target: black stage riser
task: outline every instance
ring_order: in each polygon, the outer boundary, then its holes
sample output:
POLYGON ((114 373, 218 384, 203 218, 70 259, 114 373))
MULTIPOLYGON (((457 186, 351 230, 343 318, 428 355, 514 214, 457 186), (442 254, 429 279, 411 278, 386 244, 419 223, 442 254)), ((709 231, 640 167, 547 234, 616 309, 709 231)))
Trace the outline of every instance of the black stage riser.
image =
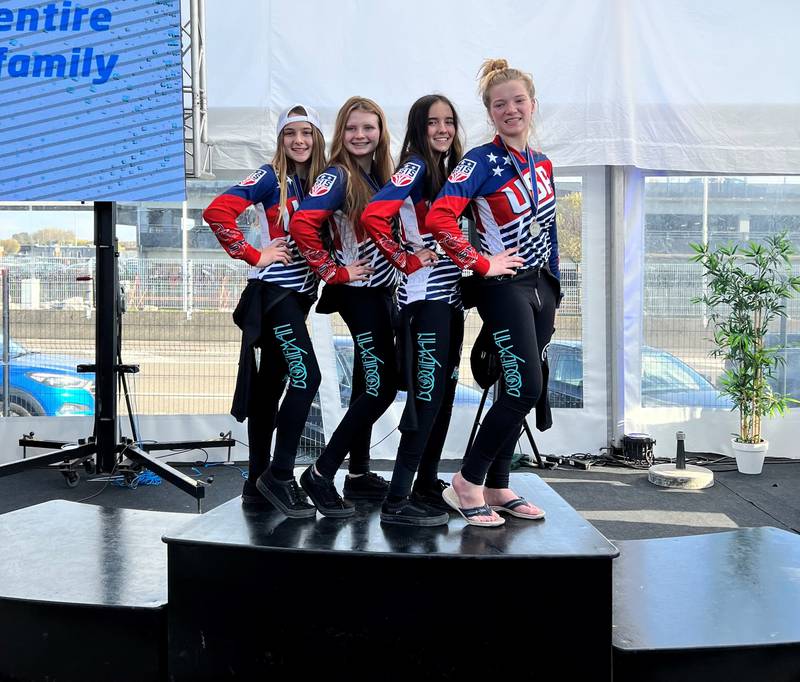
POLYGON ((23 680, 35 682, 160 682, 167 678, 167 625, 166 608, 152 609, 120 609, 10 600, 0 600, 0 680, 23 680))
POLYGON ((798 682, 800 678, 800 645, 784 645, 783 646, 709 650, 686 650, 643 653, 632 653, 615 650, 613 655, 614 671, 614 682, 723 682, 798 682))
POLYGON ((613 567, 614 595, 614 682, 672 682, 797 682, 800 678, 800 583, 796 578, 800 557, 800 535, 775 528, 761 527, 690 536, 619 542, 620 554, 613 567))
POLYGON ((167 679, 167 552, 161 536, 186 524, 194 515, 108 508, 56 500, 0 515, 0 680, 32 680, 38 682, 160 682, 167 679))
POLYGON ((544 680, 556 670, 559 678, 606 682, 611 679, 611 568, 618 551, 536 475, 513 475, 514 489, 547 510, 547 520, 535 522, 511 519, 501 528, 477 528, 452 515, 449 525, 432 528, 409 528, 381 524, 378 503, 358 503, 356 515, 349 519, 288 520, 276 512, 255 512, 230 501, 186 525, 177 535, 168 536, 169 664, 171 680, 282 679, 404 680, 481 679, 544 680), (211 601, 197 599, 212 574, 217 585, 237 585, 211 601))
POLYGON ((170 679, 176 682, 194 680, 249 679, 312 679, 383 680, 493 679, 544 680, 544 670, 558 670, 559 679, 610 680, 611 646, 610 561, 513 558, 486 560, 443 557, 375 556, 318 552, 269 552, 171 543, 169 550, 170 640, 170 679), (239 585, 235 594, 220 594, 218 599, 200 601, 195 597, 207 586, 210 573, 218 584, 239 585), (577 630, 589 636, 581 636, 578 656, 574 635, 577 630), (255 586, 254 594, 241 589, 242 582, 255 586), (591 589, 580 589, 590 575, 591 589), (245 626, 252 616, 256 626, 245 626))

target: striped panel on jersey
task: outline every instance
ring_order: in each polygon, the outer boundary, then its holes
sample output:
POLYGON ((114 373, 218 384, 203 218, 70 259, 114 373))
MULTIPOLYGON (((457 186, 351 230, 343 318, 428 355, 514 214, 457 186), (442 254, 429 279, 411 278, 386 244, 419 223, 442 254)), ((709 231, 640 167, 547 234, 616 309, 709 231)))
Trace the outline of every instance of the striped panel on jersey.
POLYGON ((346 282, 346 286, 367 287, 395 287, 399 278, 399 272, 381 253, 377 246, 369 237, 365 236, 364 240, 359 243, 349 220, 338 210, 334 215, 340 246, 334 249, 334 256, 338 265, 344 266, 365 258, 375 271, 367 281, 346 282))
POLYGON ((461 278, 461 270, 449 259, 440 259, 438 263, 433 267, 422 268, 408 276, 403 276, 398 292, 398 303, 401 307, 420 300, 439 301, 444 301, 454 305, 460 306, 460 292, 458 284, 461 278))
MULTIPOLYGON (((294 241, 287 233, 285 237, 293 259, 288 265, 278 262, 272 264, 264 268, 251 268, 248 274, 248 279, 258 279, 269 282, 306 294, 313 294, 317 291, 318 278, 300 253, 294 241)), ((263 241, 262 249, 270 244, 269 234, 269 223, 262 204, 256 204, 254 208, 261 224, 263 241)))
POLYGON ((439 259, 434 267, 423 267, 408 276, 402 274, 397 294, 398 305, 402 307, 419 300, 438 300, 461 306, 460 291, 458 284, 462 272, 444 253, 432 234, 422 234, 419 228, 420 214, 409 196, 401 205, 400 214, 405 251, 410 254, 423 247, 439 254, 439 259))
MULTIPOLYGON (((398 292, 398 305, 402 307, 419 300, 433 300, 444 301, 460 307, 461 301, 459 283, 461 276, 461 270, 449 257, 440 255, 436 264, 432 267, 424 267, 407 276, 403 274, 398 292)), ((434 244, 429 242, 426 234, 425 247, 434 250, 434 244)), ((436 242, 431 237, 429 241, 436 242)))
MULTIPOLYGON (((478 216, 479 234, 482 251, 494 254, 499 253, 509 248, 518 247, 517 255, 524 259, 525 268, 540 266, 547 264, 550 252, 550 244, 549 233, 542 223, 532 226, 539 231, 535 234, 531 234, 531 228, 534 221, 530 212, 504 225, 498 225, 487 201, 484 197, 476 197, 474 201, 478 209, 478 216)), ((555 203, 552 199, 546 203, 549 208, 540 206, 538 215, 545 208, 554 217, 555 203)))

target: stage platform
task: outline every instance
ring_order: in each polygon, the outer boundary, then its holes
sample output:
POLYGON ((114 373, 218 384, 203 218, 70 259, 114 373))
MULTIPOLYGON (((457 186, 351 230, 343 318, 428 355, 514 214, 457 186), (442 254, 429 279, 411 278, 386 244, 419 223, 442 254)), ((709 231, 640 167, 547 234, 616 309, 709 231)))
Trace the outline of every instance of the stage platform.
POLYGON ((699 681, 800 680, 800 536, 772 528, 750 528, 702 535, 616 542, 619 552, 537 475, 513 474, 513 486, 549 512, 545 522, 510 521, 498 529, 473 528, 454 515, 448 527, 411 530, 380 524, 377 505, 360 505, 354 519, 290 521, 280 514, 243 508, 238 497, 203 515, 130 510, 54 501, 3 514, 0 524, 0 680, 114 681, 337 678, 381 680, 468 679, 491 676, 536 679, 699 681))
POLYGON ((454 515, 448 527, 413 529, 380 524, 378 504, 359 504, 356 516, 346 520, 289 520, 278 513, 250 511, 234 500, 198 518, 165 539, 169 547, 169 667, 171 680, 267 679, 477 679, 481 677, 541 678, 542 670, 559 670, 559 679, 611 680, 611 564, 618 550, 538 477, 513 475, 513 487, 547 511, 547 520, 535 522, 510 519, 500 528, 473 528, 454 515), (218 584, 230 586, 212 601, 196 599, 211 578, 218 584), (574 632, 589 633, 576 651, 574 632))
POLYGON ((184 514, 106 508, 63 501, 52 501, 0 515, 0 679, 70 682, 147 682, 166 679, 167 645, 167 553, 160 536, 175 531, 191 517, 184 514))
POLYGON ((787 682, 800 680, 800 535, 773 528, 751 528, 696 536, 619 542, 620 556, 614 564, 614 682, 672 682, 723 682, 742 681, 787 682))

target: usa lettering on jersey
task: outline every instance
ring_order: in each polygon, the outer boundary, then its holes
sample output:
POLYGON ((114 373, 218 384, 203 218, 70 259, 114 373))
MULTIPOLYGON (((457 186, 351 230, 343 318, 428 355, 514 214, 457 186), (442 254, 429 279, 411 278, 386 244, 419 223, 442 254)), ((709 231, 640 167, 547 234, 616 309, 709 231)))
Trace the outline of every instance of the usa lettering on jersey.
POLYGON ((318 176, 312 188, 308 194, 313 197, 318 197, 326 195, 332 188, 337 178, 336 175, 328 173, 323 173, 318 176))
POLYGON ((411 162, 407 162, 391 176, 391 183, 398 187, 405 187, 411 184, 419 173, 421 166, 418 164, 411 162))
POLYGON ((263 169, 258 169, 252 173, 246 178, 239 183, 238 186, 243 187, 247 187, 252 186, 256 184, 266 175, 266 171, 263 169))
POLYGON ((457 183, 464 182, 470 177, 476 166, 476 162, 466 158, 461 160, 457 166, 453 170, 448 178, 449 182, 457 183))
POLYGON ((552 184, 545 168, 538 166, 536 168, 536 175, 538 190, 540 196, 540 200, 552 198, 553 194, 552 184))

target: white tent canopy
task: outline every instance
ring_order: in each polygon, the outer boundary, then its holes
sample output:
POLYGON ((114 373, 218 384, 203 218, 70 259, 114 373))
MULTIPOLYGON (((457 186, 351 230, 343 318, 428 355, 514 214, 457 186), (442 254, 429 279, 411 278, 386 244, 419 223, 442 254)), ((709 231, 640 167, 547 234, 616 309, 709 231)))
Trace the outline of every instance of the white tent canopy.
POLYGON ((465 123, 468 147, 482 142, 490 133, 476 90, 476 74, 483 58, 503 56, 513 65, 534 74, 540 108, 537 125, 541 146, 558 166, 623 165, 654 169, 727 173, 800 173, 800 78, 797 73, 800 56, 796 32, 800 22, 800 6, 792 0, 766 0, 757 6, 743 0, 564 0, 558 3, 533 3, 522 0, 488 3, 473 0, 409 1, 401 4, 358 1, 292 3, 285 0, 210 0, 205 8, 210 131, 216 169, 247 169, 272 157, 276 113, 293 102, 306 102, 320 110, 328 134, 341 102, 355 93, 371 97, 385 108, 396 145, 403 134, 408 107, 419 95, 441 91, 454 101, 465 123))
MULTIPOLYGON (((483 58, 502 57, 534 77, 539 105, 536 123, 538 142, 554 163, 562 191, 579 193, 582 254, 573 265, 575 308, 556 319, 564 338, 582 342, 583 406, 579 409, 557 408, 552 429, 535 437, 545 452, 595 451, 625 433, 647 431, 657 439, 657 456, 673 455, 675 429, 686 431, 690 450, 724 451, 737 422, 734 412, 700 407, 654 407, 642 399, 642 348, 649 343, 644 303, 648 273, 661 278, 683 271, 688 256, 677 248, 665 264, 649 263, 645 245, 646 183, 654 174, 800 174, 800 57, 796 30, 800 23, 800 5, 794 0, 766 0, 756 7, 741 0, 564 0, 558 2, 447 0, 436 2, 375 3, 360 1, 290 3, 286 0, 208 0, 206 7, 207 88, 214 171, 245 172, 269 160, 273 154, 277 113, 300 101, 319 109, 328 140, 337 110, 350 95, 373 97, 387 112, 396 154, 411 102, 425 94, 440 91, 456 103, 469 149, 493 135, 476 89, 476 76, 483 58)), ((652 210, 681 229, 681 222, 708 224, 710 214, 741 236, 778 205, 759 189, 759 207, 753 207, 750 194, 709 202, 708 186, 695 200, 667 198, 652 210)), ((322 366, 327 368, 325 430, 338 424, 333 343, 330 316, 314 316, 315 346, 322 366)), ((706 355, 696 315, 692 311, 657 322, 671 325, 671 351, 691 336, 691 353, 706 355)), ((782 420, 771 420, 766 430, 776 455, 791 456, 800 409, 782 420)), ((373 429, 375 455, 392 456, 396 450, 397 403, 373 429)), ((457 404, 446 447, 447 456, 461 455, 475 410, 457 404)), ((649 292, 651 297, 679 295, 694 275, 688 274, 669 291, 649 292)))

